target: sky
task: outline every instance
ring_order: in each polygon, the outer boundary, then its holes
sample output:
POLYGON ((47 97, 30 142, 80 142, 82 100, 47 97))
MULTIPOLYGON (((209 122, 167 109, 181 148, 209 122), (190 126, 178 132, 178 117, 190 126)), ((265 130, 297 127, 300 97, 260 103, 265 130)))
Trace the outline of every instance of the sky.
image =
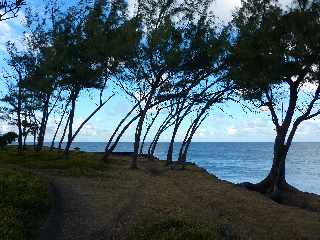
MULTIPOLYGON (((224 105, 224 112, 216 108, 212 110, 209 116, 199 129, 194 138, 194 141, 201 142, 272 142, 274 139, 274 127, 267 112, 252 113, 244 110, 241 105, 230 102, 224 105)), ((75 140, 80 142, 92 141, 97 142, 106 141, 112 133, 118 123, 126 114, 132 105, 129 99, 123 95, 118 94, 88 123, 75 140)), ((17 41, 22 37, 24 17, 23 12, 21 12, 18 18, 4 22, 0 22, 0 69, 6 68, 4 57, 6 59, 5 44, 8 40, 17 41)), ((295 139, 297 141, 320 141, 320 119, 306 121, 299 130, 295 139)), ((77 103, 75 126, 79 126, 82 121, 90 114, 90 110, 94 107, 97 100, 94 93, 89 94, 84 92, 77 103)), ((240 6, 241 0, 216 0, 214 7, 214 11, 221 21, 226 22, 230 20, 234 9, 240 6)), ((49 119, 46 141, 50 141, 57 125, 58 115, 49 119)), ((177 136, 178 141, 183 139, 185 132, 191 120, 187 118, 177 136)), ((133 141, 134 125, 123 137, 122 141, 133 141)), ((0 133, 13 129, 5 123, 0 121, 0 133)), ((168 141, 170 138, 170 130, 161 137, 160 141, 168 141)), ((40 1, 30 0, 27 3, 33 7, 41 5, 40 1)), ((111 85, 106 91, 106 95, 111 95, 114 90, 111 85)), ((0 81, 0 94, 4 91, 5 87, 1 78, 0 81)), ((284 0, 281 2, 285 5, 290 4, 290 0, 284 0)), ((129 1, 130 5, 134 5, 134 2, 129 1)), ((152 129, 151 133, 157 130, 152 129)))

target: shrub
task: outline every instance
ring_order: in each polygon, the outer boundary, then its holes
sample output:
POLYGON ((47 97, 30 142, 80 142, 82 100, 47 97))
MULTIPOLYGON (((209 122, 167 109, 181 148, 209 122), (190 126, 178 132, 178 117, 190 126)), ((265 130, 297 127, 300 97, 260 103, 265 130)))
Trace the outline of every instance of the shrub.
POLYGON ((0 169, 0 226, 0 240, 7 240, 36 239, 36 235, 38 231, 40 222, 46 217, 50 206, 49 193, 48 195, 47 183, 41 179, 28 173, 24 173, 11 170, 4 170, 0 169))
POLYGON ((2 148, 9 144, 10 144, 15 141, 18 137, 19 136, 15 133, 13 132, 9 132, 1 136, 0 137, 0 147, 2 148))

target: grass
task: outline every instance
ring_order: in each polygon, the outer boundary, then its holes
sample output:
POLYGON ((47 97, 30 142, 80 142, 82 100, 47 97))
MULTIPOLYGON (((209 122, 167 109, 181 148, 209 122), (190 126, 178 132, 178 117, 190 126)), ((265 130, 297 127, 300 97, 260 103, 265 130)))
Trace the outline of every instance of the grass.
POLYGON ((5 169, 0 168, 0 225, 0 240, 27 240, 36 239, 40 224, 47 215, 50 205, 50 200, 47 186, 47 182, 40 178, 24 172, 5 169))
MULTIPOLYGON (((71 154, 69 159, 63 159, 60 152, 45 152, 41 153, 27 152, 20 156, 12 150, 0 151, 0 165, 30 168, 34 171, 44 172, 51 175, 62 174, 65 181, 79 189, 89 200, 90 206, 95 212, 97 224, 101 226, 110 226, 111 239, 124 240, 178 240, 251 239, 318 239, 320 235, 320 208, 316 207, 312 211, 281 205, 272 201, 263 195, 245 190, 232 184, 217 179, 196 166, 188 165, 185 171, 171 170, 164 166, 164 162, 139 159, 139 170, 129 170, 130 158, 126 157, 112 156, 107 161, 101 161, 101 155, 75 152, 71 154)), ((315 196, 314 201, 320 203, 319 198, 315 196)))
POLYGON ((29 168, 39 170, 47 170, 45 169, 55 170, 66 175, 75 176, 95 176, 99 174, 99 172, 105 170, 106 166, 100 159, 101 157, 96 154, 89 154, 91 153, 84 154, 80 152, 71 152, 67 160, 62 153, 64 152, 56 151, 51 151, 35 152, 30 150, 19 153, 11 147, 4 150, 0 151, 0 163, 5 164, 11 164, 26 168, 29 168))

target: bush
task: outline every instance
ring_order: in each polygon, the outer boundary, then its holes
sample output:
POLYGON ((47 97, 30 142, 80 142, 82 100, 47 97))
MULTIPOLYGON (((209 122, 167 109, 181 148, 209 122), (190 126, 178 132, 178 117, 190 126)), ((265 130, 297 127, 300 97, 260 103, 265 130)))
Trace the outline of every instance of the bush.
POLYGON ((0 240, 9 240, 35 239, 41 222, 47 215, 50 205, 47 183, 41 179, 28 173, 23 173, 10 170, 4 170, 0 169, 0 240))
POLYGON ((0 137, 0 147, 2 148, 9 144, 10 144, 15 141, 18 137, 19 136, 15 133, 13 132, 9 132, 1 136, 0 137))

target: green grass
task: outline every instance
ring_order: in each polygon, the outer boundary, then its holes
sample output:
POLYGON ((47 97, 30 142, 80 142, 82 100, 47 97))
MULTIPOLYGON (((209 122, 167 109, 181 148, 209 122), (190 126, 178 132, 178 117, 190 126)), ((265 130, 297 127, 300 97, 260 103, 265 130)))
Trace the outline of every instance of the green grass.
POLYGON ((181 219, 175 218, 166 218, 154 223, 149 223, 150 219, 141 224, 134 227, 131 233, 129 233, 129 240, 209 240, 222 239, 222 237, 214 226, 205 225, 192 222, 188 222, 188 220, 181 219))
MULTIPOLYGON (((255 239, 264 240, 277 239, 318 239, 320 232, 319 198, 310 196, 305 200, 309 203, 309 198, 313 198, 314 212, 278 204, 263 195, 249 191, 211 176, 196 166, 188 165, 185 171, 174 171, 164 166, 164 162, 139 159, 139 170, 129 170, 130 158, 115 155, 103 161, 102 155, 78 152, 72 152, 67 160, 63 157, 63 153, 56 151, 45 151, 37 153, 30 150, 19 154, 11 148, 0 152, 0 169, 5 167, 30 169, 34 172, 59 177, 62 173, 65 181, 72 185, 79 186, 97 215, 98 226, 112 226, 111 233, 114 239, 143 240, 177 240, 255 239)), ((17 211, 17 207, 9 204, 2 204, 0 216, 6 216, 3 220, 6 224, 0 223, 0 227, 7 226, 7 234, 14 234, 12 237, 0 239, 20 239, 26 228, 21 212, 17 211), (10 233, 9 229, 16 229, 10 233)), ((23 192, 32 186, 23 187, 8 180, 8 177, 2 177, 5 181, 9 181, 7 190, 1 190, 1 196, 10 189, 13 193, 9 199, 14 199, 18 192, 23 192)), ((14 180, 23 179, 24 184, 33 183, 25 177, 13 172, 14 180)), ((40 199, 34 198, 35 203, 28 206, 37 206, 36 202, 45 198, 38 194, 34 194, 40 199)), ((36 229, 30 225, 28 229, 36 229)), ((7 200, 7 203, 16 201, 7 200)))
POLYGON ((65 157, 61 151, 48 151, 36 152, 29 150, 19 153, 11 147, 4 150, 0 150, 0 163, 5 164, 11 164, 26 168, 42 170, 49 169, 57 170, 66 175, 75 176, 94 176, 99 175, 99 173, 107 168, 107 164, 101 161, 101 157, 96 154, 85 153, 77 152, 71 152, 68 158, 65 157))
POLYGON ((5 169, 0 169, 0 240, 27 240, 36 239, 40 224, 44 220, 48 213, 50 206, 50 199, 48 191, 47 182, 40 178, 24 172, 5 169))

